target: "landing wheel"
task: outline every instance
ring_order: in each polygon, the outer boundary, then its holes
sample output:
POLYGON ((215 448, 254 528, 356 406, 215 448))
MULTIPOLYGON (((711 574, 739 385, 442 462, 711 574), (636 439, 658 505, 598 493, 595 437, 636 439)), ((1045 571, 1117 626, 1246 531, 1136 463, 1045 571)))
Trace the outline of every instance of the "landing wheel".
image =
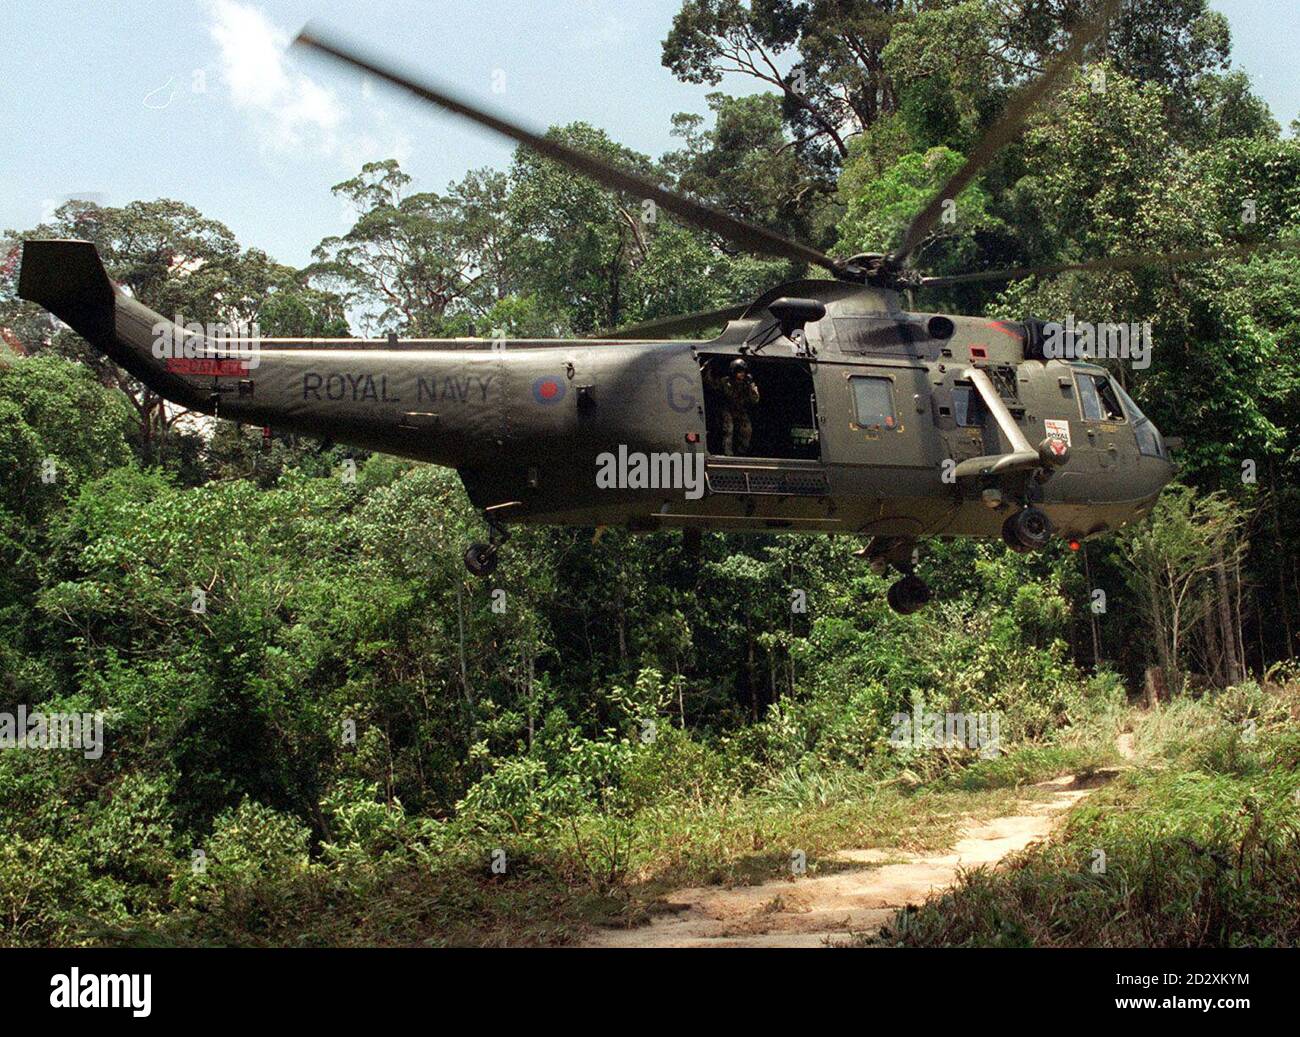
POLYGON ((906 615, 918 611, 928 603, 931 597, 931 591, 925 581, 913 574, 904 576, 889 587, 887 594, 887 602, 892 609, 900 614, 906 615))
POLYGON ((1052 530, 1051 522, 1043 511, 1034 507, 1027 507, 1008 517, 1002 527, 1002 536, 1008 546, 1021 553, 1026 553, 1043 548, 1050 538, 1052 530))
POLYGON ((474 542, 464 552, 464 560, 467 570, 476 577, 487 577, 497 568, 498 554, 495 546, 479 542, 474 542))

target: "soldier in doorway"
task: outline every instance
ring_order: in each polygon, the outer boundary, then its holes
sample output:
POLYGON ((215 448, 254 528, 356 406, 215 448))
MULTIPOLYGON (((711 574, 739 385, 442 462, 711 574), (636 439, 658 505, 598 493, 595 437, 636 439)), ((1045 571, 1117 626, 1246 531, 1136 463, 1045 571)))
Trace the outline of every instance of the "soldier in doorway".
POLYGON ((718 394, 721 403, 722 453, 728 456, 747 455, 752 435, 752 424, 748 410, 759 403, 759 391, 749 371, 747 360, 739 357, 731 361, 727 375, 723 377, 717 374, 712 364, 706 367, 705 380, 708 387, 718 394))

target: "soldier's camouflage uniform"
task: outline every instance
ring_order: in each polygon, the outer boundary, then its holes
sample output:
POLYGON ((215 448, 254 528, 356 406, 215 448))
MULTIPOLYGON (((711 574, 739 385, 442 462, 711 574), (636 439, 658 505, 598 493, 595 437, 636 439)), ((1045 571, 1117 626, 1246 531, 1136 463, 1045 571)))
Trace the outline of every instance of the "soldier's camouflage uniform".
POLYGON ((719 376, 711 372, 706 372, 706 379, 710 388, 718 393, 723 403, 721 419, 722 431, 722 453, 728 456, 745 455, 748 451, 752 434, 752 425, 749 415, 749 407, 759 403, 759 390, 752 377, 742 380, 728 376, 719 376))

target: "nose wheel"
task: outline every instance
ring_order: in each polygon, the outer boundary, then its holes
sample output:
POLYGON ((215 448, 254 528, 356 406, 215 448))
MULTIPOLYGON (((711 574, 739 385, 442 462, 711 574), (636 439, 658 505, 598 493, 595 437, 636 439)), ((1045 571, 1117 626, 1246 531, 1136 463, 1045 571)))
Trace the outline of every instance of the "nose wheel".
POLYGON ((505 542, 508 536, 504 528, 493 523, 489 523, 490 538, 488 543, 478 542, 471 543, 466 549, 463 556, 465 565, 470 574, 476 577, 485 578, 493 573, 498 565, 500 545, 505 542))
POLYGON ((496 547, 486 543, 476 542, 469 545, 464 553, 464 562, 467 569, 471 574, 477 577, 485 577, 491 574, 496 568, 499 560, 496 547))
POLYGON ((1044 548, 1052 535, 1053 528, 1049 518, 1044 512, 1035 507, 1026 507, 1007 518, 1002 527, 1002 536, 1006 544, 1018 553, 1027 553, 1044 548))

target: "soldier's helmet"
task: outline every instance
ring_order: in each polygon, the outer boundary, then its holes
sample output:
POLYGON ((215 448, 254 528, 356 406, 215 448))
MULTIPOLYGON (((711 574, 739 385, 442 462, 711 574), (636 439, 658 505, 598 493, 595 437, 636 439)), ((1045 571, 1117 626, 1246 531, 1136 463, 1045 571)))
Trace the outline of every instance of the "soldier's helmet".
POLYGON ((735 376, 744 373, 748 373, 749 367, 747 361, 742 358, 736 358, 730 364, 730 375, 735 376))

